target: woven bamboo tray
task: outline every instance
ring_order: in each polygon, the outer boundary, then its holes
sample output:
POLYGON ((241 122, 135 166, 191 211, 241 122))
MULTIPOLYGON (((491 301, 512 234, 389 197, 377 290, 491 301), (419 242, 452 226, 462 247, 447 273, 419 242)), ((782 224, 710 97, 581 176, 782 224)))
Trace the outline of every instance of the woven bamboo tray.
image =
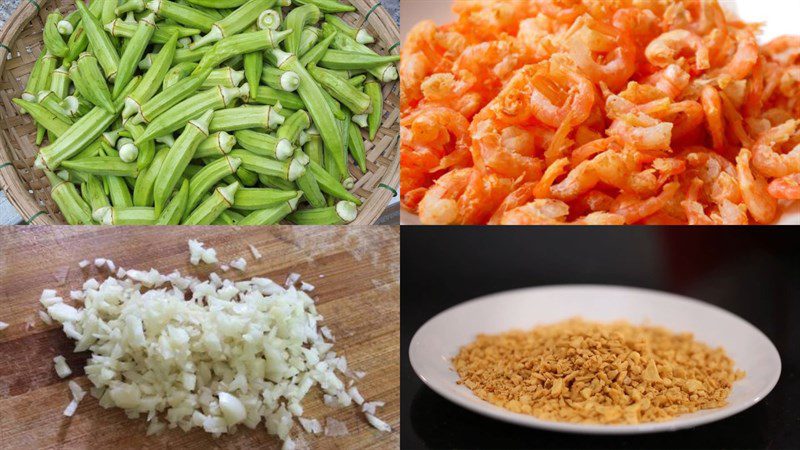
MULTIPOLYGON (((43 47, 42 28, 48 14, 56 10, 66 13, 75 9, 74 0, 55 1, 43 0, 22 0, 19 7, 9 19, 0 33, 0 189, 4 190, 8 199, 28 224, 66 224, 65 220, 50 197, 49 184, 43 172, 33 167, 38 148, 35 144, 36 128, 30 116, 21 114, 11 99, 20 97, 32 68, 43 47)), ((375 224, 394 195, 399 182, 399 84, 395 82, 383 85, 385 102, 383 122, 374 142, 365 139, 368 172, 364 175, 350 162, 350 172, 357 180, 352 193, 365 200, 353 225, 375 224)), ((381 54, 397 53, 399 45, 399 30, 393 19, 377 0, 346 0, 358 9, 342 17, 353 25, 367 24, 367 28, 376 40, 372 47, 381 54)))

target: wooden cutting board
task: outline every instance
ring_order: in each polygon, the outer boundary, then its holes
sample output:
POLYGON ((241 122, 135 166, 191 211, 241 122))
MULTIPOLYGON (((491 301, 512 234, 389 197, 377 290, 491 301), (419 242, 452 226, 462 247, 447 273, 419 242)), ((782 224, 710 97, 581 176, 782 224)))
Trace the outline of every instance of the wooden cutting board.
POLYGON ((369 425, 357 407, 334 409, 324 406, 320 390, 312 390, 304 401, 305 416, 322 420, 329 416, 346 423, 350 435, 335 438, 305 434, 296 423, 291 436, 301 436, 311 448, 399 448, 399 294, 399 229, 395 227, 164 227, 10 227, 0 228, 0 320, 11 326, 0 334, 0 449, 93 448, 111 449, 132 448, 280 448, 282 442, 267 433, 263 423, 253 430, 242 427, 237 433, 216 439, 198 428, 187 434, 177 428, 147 438, 145 418, 129 420, 120 409, 105 410, 88 394, 71 419, 61 414, 71 399, 66 381, 74 379, 87 391, 91 384, 82 371, 88 353, 73 354, 73 344, 56 325, 47 326, 38 317, 40 291, 52 287, 67 296, 70 289, 78 289, 87 275, 106 275, 94 268, 81 270, 77 264, 83 258, 107 257, 123 268, 148 269, 152 267, 165 274, 177 269, 196 276, 208 274, 214 268, 190 265, 187 240, 193 237, 216 249, 221 263, 243 257, 249 262, 244 274, 232 269, 224 276, 240 280, 262 275, 282 284, 290 272, 300 273, 304 280, 317 286, 311 294, 336 338, 334 350, 346 356, 350 367, 368 373, 357 385, 366 400, 387 402, 376 414, 392 426, 392 433, 381 433, 369 425), (56 376, 52 359, 64 354, 74 374, 63 381, 56 376), (264 255, 260 262, 254 259, 247 245, 252 244, 264 255))

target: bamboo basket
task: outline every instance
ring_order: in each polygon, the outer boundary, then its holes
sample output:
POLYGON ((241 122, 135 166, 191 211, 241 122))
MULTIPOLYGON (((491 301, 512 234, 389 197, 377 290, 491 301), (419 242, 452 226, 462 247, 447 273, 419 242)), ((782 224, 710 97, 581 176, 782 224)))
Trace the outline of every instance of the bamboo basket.
MULTIPOLYGON (((27 224, 66 224, 65 220, 50 197, 49 184, 43 172, 33 167, 38 148, 35 144, 36 128, 30 116, 21 114, 11 99, 20 97, 32 68, 43 48, 42 31, 47 15, 56 10, 66 13, 75 9, 75 1, 23 0, 0 32, 0 187, 27 224)), ((385 104, 382 124, 374 142, 365 139, 367 154, 367 173, 363 175, 351 161, 349 167, 351 175, 358 179, 352 192, 364 201, 354 225, 372 224, 377 221, 396 192, 399 181, 399 83, 395 81, 383 85, 385 104)), ((376 40, 372 47, 381 54, 397 53, 399 45, 399 30, 393 19, 377 0, 348 0, 358 11, 344 14, 343 18, 352 25, 359 26, 366 22, 367 28, 376 40)))

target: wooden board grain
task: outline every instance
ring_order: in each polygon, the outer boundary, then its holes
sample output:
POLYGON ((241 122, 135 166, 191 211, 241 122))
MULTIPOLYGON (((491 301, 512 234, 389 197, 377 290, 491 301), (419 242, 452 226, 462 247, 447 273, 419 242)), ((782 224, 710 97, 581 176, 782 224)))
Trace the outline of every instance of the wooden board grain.
POLYGON ((351 434, 335 438, 309 436, 296 424, 291 435, 301 435, 311 448, 399 448, 399 229, 395 227, 165 227, 60 227, 0 227, 0 320, 11 326, 0 334, 0 449, 95 448, 111 449, 132 448, 280 448, 280 441, 267 433, 263 425, 254 430, 241 427, 237 433, 216 439, 198 429, 188 433, 175 429, 147 438, 145 419, 129 420, 120 409, 103 410, 94 397, 86 396, 72 419, 61 415, 70 398, 67 380, 74 379, 86 390, 91 384, 80 369, 89 354, 72 352, 73 344, 56 325, 47 326, 37 316, 40 292, 51 287, 66 295, 70 289, 77 289, 88 275, 104 277, 106 272, 78 268, 79 260, 105 256, 124 268, 148 269, 153 267, 165 274, 175 269, 201 277, 214 268, 189 265, 187 240, 194 237, 215 248, 222 263, 242 256, 249 262, 244 274, 231 269, 225 276, 237 280, 261 275, 282 283, 289 272, 297 272, 317 287, 312 293, 326 324, 336 336, 335 351, 346 356, 351 369, 367 371, 367 376, 357 384, 365 399, 386 401, 377 414, 392 426, 392 433, 381 433, 370 426, 356 407, 332 409, 323 405, 320 391, 314 390, 304 399, 305 416, 322 419, 329 416, 346 423, 351 434), (52 358, 64 354, 74 374, 63 381, 54 372, 52 358), (259 262, 253 259, 247 244, 253 244, 264 256, 259 262))

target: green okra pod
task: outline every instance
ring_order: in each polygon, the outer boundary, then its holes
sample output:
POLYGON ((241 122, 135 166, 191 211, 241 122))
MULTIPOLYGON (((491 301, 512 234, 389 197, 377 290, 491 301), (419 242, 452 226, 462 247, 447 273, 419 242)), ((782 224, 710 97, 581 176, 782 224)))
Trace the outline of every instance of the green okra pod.
POLYGON ((134 206, 129 188, 123 177, 111 176, 105 176, 104 178, 106 186, 108 186, 109 196, 112 206, 121 208, 134 206))
POLYGON ((207 77, 208 73, 204 73, 192 76, 178 82, 174 85, 156 95, 142 105, 138 114, 130 119, 135 123, 150 123, 160 116, 165 112, 194 94, 195 94, 207 77))
POLYGON ((154 197, 156 214, 160 214, 164 205, 178 183, 201 141, 209 136, 208 126, 214 114, 213 110, 207 110, 197 118, 189 121, 181 135, 169 150, 161 167, 154 186, 154 197))
POLYGON ((293 144, 296 143, 301 132, 309 127, 311 123, 309 114, 304 110, 298 110, 285 120, 283 124, 277 130, 276 135, 278 139, 285 139, 293 144))
MULTIPOLYGON (((380 56, 370 48, 357 42, 348 36, 338 32, 336 37, 330 46, 334 49, 340 51, 362 53, 374 57, 380 56)), ((389 82, 398 79, 398 72, 396 66, 391 62, 387 62, 376 66, 365 69, 381 82, 389 82)), ((333 25, 326 23, 322 25, 323 33, 327 36, 337 31, 333 25)))
POLYGON ((363 114, 368 112, 371 105, 371 101, 369 96, 347 82, 325 69, 310 65, 308 69, 309 74, 327 90, 333 97, 351 110, 355 114, 363 114))
POLYGON ((190 62, 198 62, 202 60, 205 56, 207 54, 211 51, 211 47, 203 47, 195 49, 181 48, 177 48, 174 60, 175 63, 190 62))
POLYGON ((355 123, 351 122, 348 125, 348 133, 349 143, 348 147, 349 151, 362 173, 366 174, 367 170, 366 163, 366 151, 360 129, 355 123))
POLYGON ((302 55, 300 59, 301 64, 306 67, 310 64, 317 64, 319 61, 328 50, 336 36, 336 32, 333 32, 321 40, 309 50, 302 55))
POLYGON ((299 62, 295 56, 278 50, 272 50, 268 55, 278 68, 295 72, 299 76, 301 81, 298 90, 299 95, 303 100, 314 123, 321 135, 326 147, 330 149, 334 162, 343 174, 347 169, 343 151, 344 145, 341 134, 338 132, 333 113, 328 103, 324 99, 323 90, 299 62))
POLYGON ((345 189, 339 181, 333 177, 314 161, 310 161, 306 168, 314 175, 322 191, 332 196, 342 200, 346 200, 361 205, 361 201, 356 197, 345 189))
POLYGON ((217 66, 222 62, 234 56, 257 51, 276 48, 289 34, 290 30, 281 31, 265 30, 244 33, 224 38, 217 42, 203 57, 195 73, 212 69, 217 66))
POLYGON ((303 109, 305 105, 300 97, 294 93, 276 89, 268 86, 259 86, 254 97, 253 95, 247 100, 251 103, 276 106, 275 105, 279 104, 285 108, 293 110, 298 110, 303 109))
POLYGON ((272 225, 278 223, 289 214, 296 209, 302 194, 297 194, 296 197, 279 205, 264 209, 254 211, 237 222, 237 225, 246 225, 250 226, 265 225, 272 225))
POLYGON ((105 209, 102 223, 105 225, 123 226, 132 225, 153 225, 158 217, 153 207, 137 207, 112 207, 105 209))
POLYGON ((291 143, 286 139, 280 139, 271 135, 251 130, 239 130, 234 133, 237 143, 243 148, 257 155, 272 158, 281 161, 288 159, 293 155, 294 149, 291 143))
POLYGON ((241 166, 256 173, 280 178, 284 180, 294 181, 305 172, 306 168, 299 160, 295 159, 280 161, 259 156, 244 150, 235 149, 228 155, 233 158, 237 158, 241 160, 241 166))
POLYGON ((271 106, 243 106, 221 110, 215 115, 210 125, 210 132, 225 131, 233 131, 257 128, 274 129, 284 122, 285 118, 276 111, 275 107, 271 106))
POLYGON ((349 78, 347 81, 350 85, 360 89, 364 86, 363 85, 367 78, 367 76, 363 74, 349 78))
POLYGON ((44 127, 49 132, 58 137, 64 134, 70 128, 71 124, 59 118, 59 115, 53 113, 43 106, 39 104, 20 99, 13 99, 12 101, 27 112, 33 119, 36 123, 44 127))
MULTIPOLYGON (((324 17, 325 18, 325 22, 335 27, 338 32, 342 33, 360 44, 369 44, 375 42, 374 38, 363 26, 359 28, 354 28, 345 22, 341 17, 327 13, 324 17)), ((365 21, 363 25, 367 25, 365 21)))
POLYGON ((212 88, 216 86, 220 86, 232 88, 237 87, 240 85, 245 76, 243 71, 236 70, 230 67, 226 67, 212 70, 205 82, 201 87, 205 89, 212 88))
POLYGON ((356 219, 357 215, 357 208, 355 203, 348 201, 339 201, 334 206, 321 208, 298 210, 287 216, 287 220, 298 225, 335 225, 349 223, 356 219))
POLYGON ((240 167, 241 163, 241 159, 225 155, 202 167, 200 171, 192 176, 189 183, 189 195, 187 203, 187 209, 192 210, 201 200, 211 188, 224 178, 231 175, 235 174, 240 167))
POLYGON ((347 5, 340 3, 336 0, 293 0, 293 4, 294 3, 301 5, 313 5, 319 8, 322 12, 329 13, 341 13, 354 11, 357 9, 351 5, 347 5))
POLYGON ((80 97, 72 96, 66 96, 61 103, 61 107, 68 116, 74 119, 82 117, 92 109, 94 105, 80 97))
POLYGON ((324 68, 350 70, 359 69, 369 69, 378 67, 389 63, 393 63, 399 61, 400 55, 387 55, 389 56, 373 55, 350 51, 346 51, 329 49, 319 61, 319 65, 324 68))
POLYGON ((236 172, 235 176, 235 180, 238 180, 242 186, 248 187, 252 187, 258 184, 259 180, 259 174, 244 168, 240 167, 236 172))
POLYGON ((244 57, 244 73, 250 88, 250 92, 249 97, 252 98, 256 97, 258 93, 260 81, 263 69, 263 54, 260 50, 255 52, 247 53, 244 57))
POLYGON ((146 7, 160 17, 171 20, 184 26, 199 29, 203 32, 209 32, 215 21, 215 17, 208 14, 196 8, 189 6, 165 0, 154 0, 147 2, 146 7))
POLYGON ((45 88, 43 68, 45 58, 55 58, 46 51, 42 51, 33 66, 30 73, 21 97, 24 101, 36 102, 36 97, 41 90, 45 88))
POLYGON ((101 135, 116 118, 115 114, 110 113, 96 106, 93 110, 82 117, 51 144, 40 149, 36 164, 37 168, 46 168, 55 169, 65 160, 77 154, 101 135))
MULTIPOLYGON (((164 44, 168 42, 173 34, 177 33, 179 38, 191 37, 200 34, 200 30, 195 28, 189 28, 172 25, 163 25, 159 24, 154 31, 151 41, 154 44, 164 44)), ((135 24, 128 23, 123 20, 118 18, 106 24, 105 28, 112 36, 131 39, 139 27, 135 24)))
POLYGON ((110 175, 124 177, 138 177, 139 171, 135 162, 124 162, 117 156, 96 156, 94 157, 75 159, 63 161, 61 164, 64 168, 88 174, 103 176, 110 175))
POLYGON ((71 83, 67 69, 63 66, 59 66, 53 73, 51 79, 50 89, 58 98, 62 100, 68 96, 71 83))
POLYGON ((299 77, 295 72, 283 70, 269 65, 265 65, 262 69, 262 74, 261 81, 268 86, 279 91, 293 92, 299 87, 300 81, 299 77))
POLYGON ((48 15, 43 30, 43 39, 45 46, 50 53, 60 58, 66 56, 68 49, 67 45, 58 29, 58 24, 62 18, 61 13, 55 12, 48 15))
POLYGON ((261 13, 270 8, 276 3, 276 0, 249 0, 234 11, 212 25, 211 30, 204 36, 192 44, 189 48, 197 48, 220 40, 226 37, 240 33, 255 23, 261 13))
POLYGON ((227 155, 237 143, 235 136, 223 131, 213 133, 207 138, 201 142, 194 154, 194 159, 207 158, 218 158, 227 155))
POLYGON ((297 53, 301 57, 311 49, 319 40, 322 35, 322 31, 318 28, 314 27, 305 27, 302 31, 300 40, 300 44, 297 53))
POLYGON ((370 140, 374 140, 380 127, 383 113, 383 96, 380 84, 373 78, 368 78, 364 84, 364 91, 369 96, 371 103, 371 109, 368 116, 368 122, 369 136, 370 140))
MULTIPOLYGON (((227 88, 219 86, 199 93, 182 101, 154 119, 148 125, 144 134, 137 139, 137 144, 140 140, 151 139, 176 131, 185 125, 189 119, 197 117, 210 110, 214 111, 223 109, 230 105, 235 99, 246 95, 249 91, 249 87, 245 85, 239 88, 227 88)), ((219 128, 213 131, 220 131, 219 128)))
POLYGON ((233 208, 245 211, 254 211, 269 208, 287 202, 296 198, 299 192, 297 191, 287 191, 270 188, 239 188, 235 193, 233 208))
POLYGON ((92 218, 95 222, 99 222, 102 220, 103 216, 101 209, 112 206, 106 194, 100 177, 89 174, 86 182, 84 185, 86 190, 84 197, 89 205, 92 212, 92 218))
POLYGON ((296 55, 300 55, 299 51, 301 43, 303 30, 306 26, 317 23, 322 18, 322 13, 318 7, 311 4, 308 4, 292 9, 287 15, 283 26, 285 30, 291 30, 291 34, 286 38, 285 47, 288 52, 296 55))
POLYGON ((249 0, 185 0, 189 3, 194 5, 201 6, 209 8, 217 8, 222 9, 235 8, 240 6, 249 0))
POLYGON ((320 208, 326 206, 326 201, 317 181, 313 174, 308 170, 296 180, 297 187, 301 190, 306 201, 314 208, 320 208))
POLYGON ((222 212, 230 208, 233 204, 235 193, 239 187, 239 183, 237 182, 227 186, 215 189, 210 197, 202 202, 183 222, 183 224, 190 225, 209 225, 217 219, 222 212))
POLYGON ((96 105, 103 108, 110 113, 115 113, 115 108, 111 93, 102 74, 98 61, 91 53, 83 52, 77 62, 79 78, 75 80, 78 85, 78 80, 82 80, 81 85, 86 86, 81 88, 81 92, 84 94, 91 92, 95 100, 100 103, 96 105))
POLYGON ((322 167, 323 163, 323 152, 324 152, 322 140, 316 128, 312 125, 307 131, 308 140, 303 146, 305 154, 309 157, 310 161, 313 161, 322 167))
POLYGON ((60 178, 49 170, 44 171, 51 185, 51 197, 58 206, 67 221, 71 225, 76 225, 80 224, 89 225, 93 224, 92 218, 91 207, 83 199, 73 184, 60 178))
MULTIPOLYGON (((137 167, 141 170, 149 166, 152 162, 156 152, 155 147, 155 140, 142 140, 136 145, 138 149, 137 167)), ((130 121, 124 122, 124 128, 129 132, 131 139, 135 140, 144 134, 145 128, 139 124, 134 124, 130 121)))
POLYGON ((116 49, 111 41, 110 37, 106 34, 98 18, 81 2, 76 2, 76 5, 81 15, 82 21, 88 40, 92 47, 92 50, 104 72, 107 79, 112 79, 116 76, 120 60, 116 49))
POLYGON ((262 174, 258 174, 259 181, 263 186, 277 188, 275 189, 285 190, 289 191, 298 189, 294 182, 292 182, 276 177, 262 174))
POLYGON ((118 71, 114 81, 112 94, 115 98, 133 77, 138 61, 142 58, 155 30, 155 15, 151 13, 142 18, 138 24, 137 29, 132 38, 128 41, 124 51, 120 59, 118 71))
POLYGON ((261 30, 268 29, 276 30, 281 26, 282 17, 280 13, 275 10, 269 9, 262 12, 259 16, 256 22, 257 28, 261 30))
POLYGON ((136 88, 125 98, 122 114, 123 120, 140 112, 143 104, 149 100, 158 92, 161 80, 170 68, 175 54, 178 36, 174 32, 159 52, 153 59, 151 65, 136 88))
MULTIPOLYGON (((188 61, 186 62, 178 63, 170 69, 163 78, 162 85, 163 89, 165 90, 189 76, 197 66, 197 63, 188 61)), ((208 77, 201 86, 201 88, 208 85, 208 77)), ((213 71, 209 73, 209 78, 213 73, 213 71)))
POLYGON ((149 167, 143 170, 137 178, 134 186, 132 200, 134 206, 154 206, 154 190, 155 182, 158 176, 169 149, 165 147, 156 151, 156 153, 149 167))
POLYGON ((178 192, 173 197, 161 213, 155 223, 157 225, 178 225, 185 213, 189 194, 189 180, 184 179, 178 192))
POLYGON ((75 121, 70 117, 68 116, 61 106, 59 99, 53 91, 41 91, 38 96, 38 104, 44 107, 58 118, 58 119, 71 125, 75 121))

